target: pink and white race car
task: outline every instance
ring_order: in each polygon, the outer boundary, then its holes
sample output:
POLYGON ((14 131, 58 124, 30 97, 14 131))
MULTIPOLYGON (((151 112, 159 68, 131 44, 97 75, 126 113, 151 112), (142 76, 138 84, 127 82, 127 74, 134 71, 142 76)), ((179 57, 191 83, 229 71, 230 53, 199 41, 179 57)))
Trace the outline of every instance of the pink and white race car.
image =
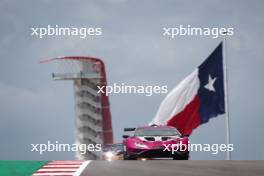
POLYGON ((188 137, 182 136, 179 131, 175 128, 170 126, 160 126, 155 125, 151 126, 146 126, 135 128, 125 128, 124 131, 133 131, 134 134, 130 135, 123 135, 124 156, 124 160, 135 160, 139 158, 172 158, 176 160, 188 160, 189 156, 188 145, 188 137), (183 143, 185 147, 181 147, 183 143))

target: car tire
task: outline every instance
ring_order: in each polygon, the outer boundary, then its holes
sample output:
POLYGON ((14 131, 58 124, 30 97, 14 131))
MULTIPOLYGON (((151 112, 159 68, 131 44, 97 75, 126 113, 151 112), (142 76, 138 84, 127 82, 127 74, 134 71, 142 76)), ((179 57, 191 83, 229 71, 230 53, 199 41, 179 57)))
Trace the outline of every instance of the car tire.
POLYGON ((129 156, 125 153, 124 152, 123 159, 124 160, 129 160, 129 156))
POLYGON ((131 157, 129 156, 125 153, 123 156, 123 160, 136 160, 136 158, 135 157, 131 157))
POLYGON ((129 160, 129 158, 125 153, 123 156, 123 160, 129 160))

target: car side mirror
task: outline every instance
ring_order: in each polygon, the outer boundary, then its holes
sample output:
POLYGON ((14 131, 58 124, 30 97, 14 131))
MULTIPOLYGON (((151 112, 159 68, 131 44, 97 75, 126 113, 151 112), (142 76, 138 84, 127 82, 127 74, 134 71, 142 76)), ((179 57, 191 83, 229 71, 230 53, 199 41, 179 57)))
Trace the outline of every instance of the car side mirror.
POLYGON ((129 135, 123 135, 122 137, 125 139, 129 137, 129 135))

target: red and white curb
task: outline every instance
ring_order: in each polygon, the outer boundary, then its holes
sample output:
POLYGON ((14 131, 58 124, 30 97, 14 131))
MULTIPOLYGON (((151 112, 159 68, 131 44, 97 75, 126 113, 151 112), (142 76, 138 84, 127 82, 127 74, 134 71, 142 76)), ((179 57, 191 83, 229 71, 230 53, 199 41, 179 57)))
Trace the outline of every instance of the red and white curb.
POLYGON ((88 165, 91 161, 92 160, 88 160, 86 161, 52 161, 48 163, 34 173, 33 176, 79 176, 88 165))

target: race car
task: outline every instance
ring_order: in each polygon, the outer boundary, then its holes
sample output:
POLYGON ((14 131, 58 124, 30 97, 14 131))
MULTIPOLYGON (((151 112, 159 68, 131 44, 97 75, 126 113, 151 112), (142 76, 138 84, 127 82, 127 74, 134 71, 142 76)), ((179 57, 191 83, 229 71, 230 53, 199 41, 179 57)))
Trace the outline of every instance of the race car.
POLYGON ((175 128, 170 126, 160 126, 154 125, 152 126, 146 126, 135 128, 125 128, 124 131, 133 131, 133 135, 123 135, 124 155, 123 153, 124 160, 135 160, 141 158, 147 159, 150 158, 172 158, 175 160, 188 160, 189 156, 188 143, 188 136, 182 136, 179 131, 175 128))
POLYGON ((103 155, 102 155, 104 160, 112 161, 113 160, 119 160, 123 159, 123 144, 121 143, 117 143, 107 146, 105 146, 103 150, 103 155))

